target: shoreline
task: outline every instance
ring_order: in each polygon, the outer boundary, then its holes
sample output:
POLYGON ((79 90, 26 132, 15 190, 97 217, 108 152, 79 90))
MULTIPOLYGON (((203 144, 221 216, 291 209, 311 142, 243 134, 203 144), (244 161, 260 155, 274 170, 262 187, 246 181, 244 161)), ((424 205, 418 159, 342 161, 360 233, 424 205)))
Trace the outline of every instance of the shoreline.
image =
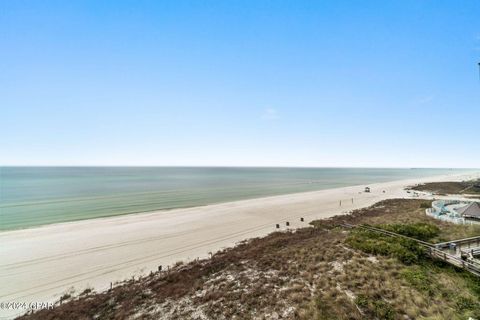
POLYGON ((3 187, 5 198, 0 207, 0 211, 4 213, 3 223, 0 227, 0 232, 36 228, 48 225, 94 219, 195 207, 281 195, 309 192, 360 185, 444 175, 473 173, 472 169, 453 170, 441 169, 421 169, 419 174, 412 169, 392 168, 371 168, 363 170, 356 168, 314 168, 311 172, 294 168, 276 172, 274 168, 232 168, 224 172, 217 169, 212 172, 214 178, 217 174, 221 181, 211 180, 212 174, 201 170, 183 171, 189 168, 173 168, 169 171, 162 167, 151 171, 147 168, 130 171, 121 170, 117 172, 119 178, 110 178, 111 173, 118 168, 92 169, 79 168, 69 174, 60 168, 54 167, 46 171, 34 167, 6 172, 3 187), (163 176, 173 175, 171 182, 156 184, 149 180, 147 173, 161 180, 163 176), (129 187, 125 176, 145 180, 138 190, 134 185, 129 187), (87 180, 98 181, 98 187, 71 178, 79 175, 86 175, 87 180), (14 176, 23 176, 19 181, 24 181, 27 187, 24 191, 16 185, 14 176), (186 174, 192 177, 193 188, 187 187, 182 177, 186 174), (73 184, 63 196, 57 196, 64 192, 60 182, 73 184), (96 190, 106 190, 99 192, 86 192, 91 187, 96 190), (24 178, 28 171, 34 178, 24 178), (260 183, 258 176, 268 180, 260 183), (246 184, 244 175, 251 181, 246 184), (32 193, 32 186, 39 190, 32 193), (232 183, 236 178, 238 183, 232 183))
MULTIPOLYGON (((204 204, 180 207, 164 208, 118 214, 107 215, 90 218, 81 218, 74 220, 22 227, 13 229, 0 230, 0 238, 5 234, 10 233, 58 226, 74 224, 79 224, 83 222, 94 221, 100 221, 108 219, 123 218, 121 217, 155 214, 168 213, 175 210, 182 210, 196 208, 200 208, 225 204, 233 204, 239 202, 244 202, 252 200, 257 200, 268 199, 287 196, 315 194, 324 191, 332 191, 341 189, 345 189, 357 187, 373 186, 381 184, 386 184, 403 181, 424 180, 429 181, 438 177, 448 178, 451 177, 480 177, 480 170, 479 172, 459 173, 445 175, 447 174, 425 177, 411 178, 381 182, 376 182, 368 184, 357 184, 346 186, 306 191, 302 191, 285 193, 241 199, 230 201, 221 201, 204 204)), ((411 168, 412 170, 417 168, 411 168)))
POLYGON ((384 199, 409 196, 404 190, 405 186, 426 182, 464 180, 479 176, 479 173, 469 173, 417 178, 370 184, 372 193, 363 193, 364 185, 360 185, 218 203, 209 205, 66 222, 25 229, 9 230, 0 233, 1 246, 0 251, 0 277, 4 285, 0 289, 0 301, 55 301, 70 287, 75 287, 77 294, 89 286, 98 291, 108 288, 111 282, 121 281, 157 270, 159 265, 165 267, 180 260, 187 261, 208 257, 209 253, 234 245, 239 241, 264 235, 277 230, 274 225, 280 222, 282 231, 286 229, 285 222, 290 221, 290 228, 306 227, 311 220, 325 218, 367 206, 384 199), (305 222, 300 222, 299 217, 305 218, 305 222), (340 207, 339 200, 345 201, 340 207))

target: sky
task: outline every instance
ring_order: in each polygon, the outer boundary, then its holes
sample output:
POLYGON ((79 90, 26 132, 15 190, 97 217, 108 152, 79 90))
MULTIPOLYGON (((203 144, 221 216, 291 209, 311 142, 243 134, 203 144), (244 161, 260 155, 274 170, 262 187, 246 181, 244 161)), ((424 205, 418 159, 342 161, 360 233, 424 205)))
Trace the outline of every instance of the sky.
POLYGON ((403 0, 393 1, 268 1, 264 0, 194 1, 0 1, 0 165, 268 166, 349 167, 480 167, 480 80, 478 63, 480 59, 480 1, 403 0))

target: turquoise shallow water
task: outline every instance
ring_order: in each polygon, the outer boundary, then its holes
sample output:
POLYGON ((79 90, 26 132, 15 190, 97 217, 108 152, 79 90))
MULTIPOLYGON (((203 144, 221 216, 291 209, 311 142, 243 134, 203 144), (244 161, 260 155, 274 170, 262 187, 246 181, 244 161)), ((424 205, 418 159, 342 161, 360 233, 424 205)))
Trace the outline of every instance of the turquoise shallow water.
POLYGON ((17 229, 54 223, 156 210, 196 206, 273 195, 316 190, 387 181, 452 173, 470 172, 474 170, 448 169, 386 169, 334 168, 220 168, 152 167, 0 167, 0 230, 17 229))

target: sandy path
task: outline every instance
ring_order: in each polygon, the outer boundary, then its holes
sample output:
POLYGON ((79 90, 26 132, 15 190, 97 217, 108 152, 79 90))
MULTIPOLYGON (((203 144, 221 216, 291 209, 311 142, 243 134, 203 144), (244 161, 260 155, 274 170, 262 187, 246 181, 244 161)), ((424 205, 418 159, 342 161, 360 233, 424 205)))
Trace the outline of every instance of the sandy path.
MULTIPOLYGON (((191 208, 64 223, 23 230, 0 232, 0 302, 13 301, 17 302, 54 301, 73 286, 77 293, 89 287, 101 290, 108 288, 110 283, 157 270, 159 265, 166 266, 180 260, 186 261, 200 257, 207 257, 208 253, 230 246, 243 239, 265 235, 275 230, 275 223, 281 223, 281 229, 286 229, 285 222, 289 221, 292 227, 307 226, 312 219, 327 217, 370 205, 382 199, 409 196, 403 189, 406 185, 429 181, 449 181, 471 178, 475 175, 454 175, 371 184, 372 193, 363 193, 364 186, 359 186, 277 196, 191 208), (304 217, 306 222, 300 222, 300 217, 304 217)), ((18 312, 0 310, 0 317, 9 317, 18 312)))

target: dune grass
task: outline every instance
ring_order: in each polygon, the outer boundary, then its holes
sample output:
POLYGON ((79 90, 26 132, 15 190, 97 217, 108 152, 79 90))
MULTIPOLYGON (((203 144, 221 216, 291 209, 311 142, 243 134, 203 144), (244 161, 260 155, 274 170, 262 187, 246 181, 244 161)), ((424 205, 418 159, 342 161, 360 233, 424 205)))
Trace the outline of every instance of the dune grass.
POLYGON ((435 194, 467 194, 476 195, 480 196, 480 180, 472 180, 468 181, 448 182, 435 182, 422 184, 411 187, 412 190, 420 191, 424 191, 431 192, 435 194))

